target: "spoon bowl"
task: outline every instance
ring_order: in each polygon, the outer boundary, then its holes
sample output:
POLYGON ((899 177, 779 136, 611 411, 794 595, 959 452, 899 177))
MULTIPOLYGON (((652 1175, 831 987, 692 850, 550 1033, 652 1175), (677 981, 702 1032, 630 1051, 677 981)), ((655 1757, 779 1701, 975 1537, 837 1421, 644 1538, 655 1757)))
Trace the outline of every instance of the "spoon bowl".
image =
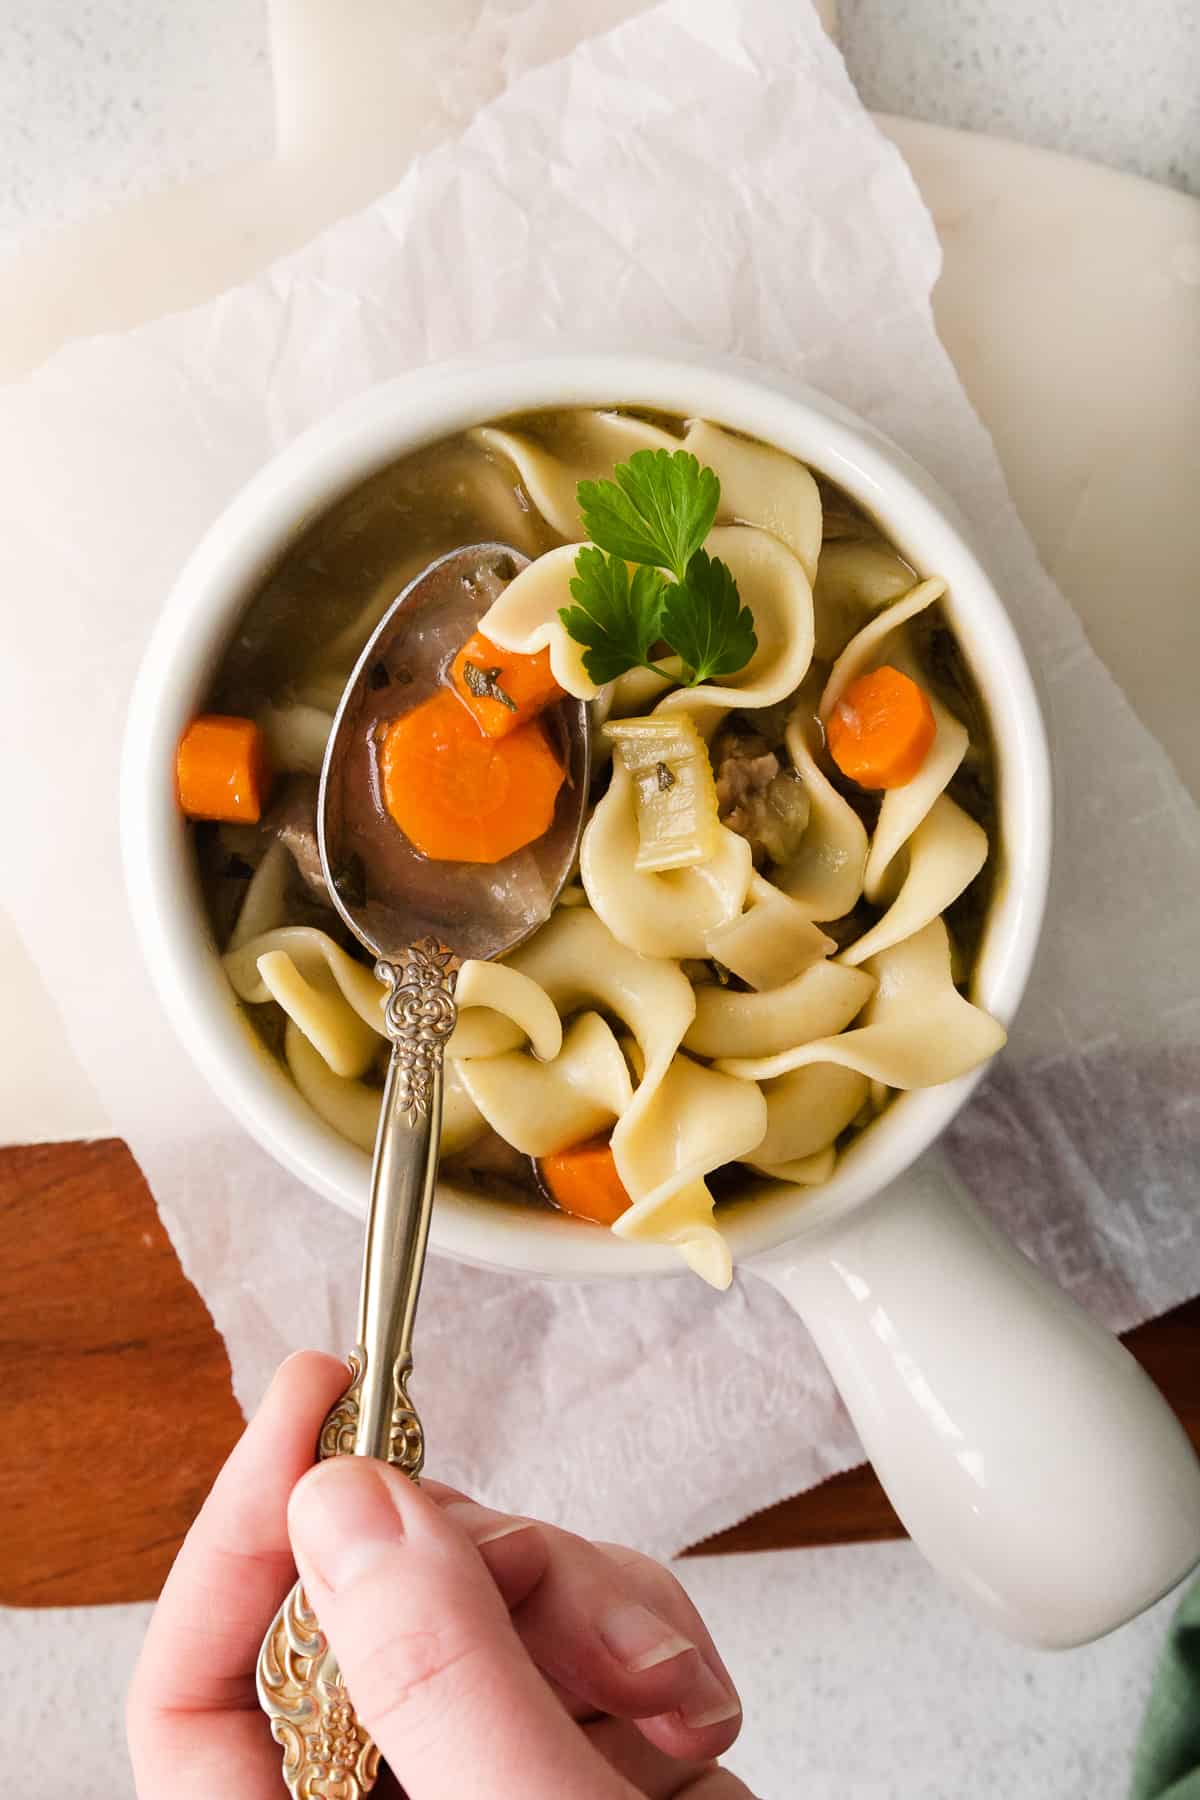
POLYGON ((391 603, 356 662, 337 709, 325 752, 317 803, 319 852, 330 898, 349 930, 377 958, 392 962, 420 938, 434 937, 461 958, 491 959, 511 951, 547 919, 575 863, 583 824, 590 765, 589 711, 586 703, 566 696, 541 716, 566 773, 550 828, 536 843, 495 865, 432 861, 408 844, 382 806, 374 740, 379 730, 429 697, 441 683, 446 662, 471 633, 499 593, 528 563, 528 558, 504 544, 484 543, 453 550, 427 566, 391 603))

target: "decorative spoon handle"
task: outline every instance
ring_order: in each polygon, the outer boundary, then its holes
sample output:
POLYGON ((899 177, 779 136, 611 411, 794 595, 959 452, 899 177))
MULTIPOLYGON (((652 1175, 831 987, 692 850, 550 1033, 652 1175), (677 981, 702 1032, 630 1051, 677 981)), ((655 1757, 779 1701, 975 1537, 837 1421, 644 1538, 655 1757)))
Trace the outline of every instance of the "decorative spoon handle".
MULTIPOLYGON (((387 1460, 415 1481, 424 1459, 424 1431, 406 1390, 412 1366, 412 1337, 436 1179, 442 1105, 443 1052, 457 1015, 452 995, 457 968, 454 957, 431 938, 412 945, 399 965, 380 961, 375 973, 389 987, 384 1024, 392 1045, 375 1147, 360 1294, 357 1346, 349 1358, 351 1383, 326 1418, 319 1439, 319 1457, 353 1453, 387 1460)), ((298 1582, 280 1609, 264 1641, 257 1668, 258 1697, 283 1752, 283 1778, 294 1800, 362 1800, 377 1779, 380 1753, 358 1721, 337 1663, 298 1582)))

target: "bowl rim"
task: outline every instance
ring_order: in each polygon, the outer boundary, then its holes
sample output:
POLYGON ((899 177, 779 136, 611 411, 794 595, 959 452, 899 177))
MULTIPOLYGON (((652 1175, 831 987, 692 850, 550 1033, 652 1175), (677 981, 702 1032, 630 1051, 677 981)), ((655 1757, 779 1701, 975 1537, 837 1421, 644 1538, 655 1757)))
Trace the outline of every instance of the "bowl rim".
MULTIPOLYGON (((1047 743, 1034 683, 1011 620, 976 551, 958 508, 923 469, 875 428, 805 384, 737 358, 681 348, 638 350, 501 346, 402 374, 369 390, 299 436, 259 470, 212 523, 180 572, 153 631, 131 697, 121 763, 121 840, 129 904, 152 981, 178 1035, 210 1087, 264 1149, 301 1181, 360 1218, 365 1215, 370 1158, 316 1116, 253 1030, 222 971, 174 792, 174 754, 179 735, 200 704, 238 614, 287 543, 318 514, 379 468, 441 437, 512 413, 570 406, 637 406, 712 420, 777 446, 836 482, 873 516, 920 573, 940 573, 948 582, 946 609, 988 709, 997 755, 1001 864, 973 982, 973 997, 1008 1025, 1031 970, 1045 907, 1051 854, 1051 786, 1047 743)), ((813 1191, 770 1184, 722 1211, 722 1225, 737 1263, 770 1250, 869 1201, 906 1169, 947 1126, 985 1072, 982 1068, 947 1084, 902 1095, 846 1150, 828 1183, 813 1191)), ((430 1249, 477 1266, 577 1280, 681 1272, 684 1266, 671 1247, 626 1240, 578 1221, 482 1199, 442 1181, 431 1227, 430 1249)))

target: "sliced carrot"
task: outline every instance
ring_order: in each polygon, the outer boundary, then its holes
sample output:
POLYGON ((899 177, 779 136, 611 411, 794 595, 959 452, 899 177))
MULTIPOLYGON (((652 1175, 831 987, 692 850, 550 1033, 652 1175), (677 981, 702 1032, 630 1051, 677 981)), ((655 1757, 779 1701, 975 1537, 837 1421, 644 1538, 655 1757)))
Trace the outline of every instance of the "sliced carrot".
POLYGON ((176 761, 177 796, 182 811, 190 818, 252 823, 259 821, 271 787, 272 774, 265 740, 259 727, 252 719, 221 715, 202 715, 191 722, 180 741, 176 761))
POLYGON ((567 1214, 610 1226, 633 1203, 617 1172, 609 1141, 605 1138, 598 1138, 540 1159, 539 1168, 543 1182, 555 1204, 567 1214))
POLYGON ((826 726, 829 752, 842 772, 866 789, 890 789, 904 785, 916 775, 934 741, 937 727, 929 700, 923 689, 907 675, 886 664, 852 681, 834 707, 826 726))
POLYGON ((541 837, 550 826, 565 773, 537 718, 501 739, 488 739, 449 689, 443 689, 389 725, 382 740, 379 763, 384 803, 390 816, 417 849, 434 860, 495 863, 541 837))
POLYGON ((450 676, 455 692, 474 715, 485 735, 502 739, 526 723, 564 694, 550 670, 549 650, 545 649, 532 654, 502 650, 478 631, 469 638, 452 662, 450 676))

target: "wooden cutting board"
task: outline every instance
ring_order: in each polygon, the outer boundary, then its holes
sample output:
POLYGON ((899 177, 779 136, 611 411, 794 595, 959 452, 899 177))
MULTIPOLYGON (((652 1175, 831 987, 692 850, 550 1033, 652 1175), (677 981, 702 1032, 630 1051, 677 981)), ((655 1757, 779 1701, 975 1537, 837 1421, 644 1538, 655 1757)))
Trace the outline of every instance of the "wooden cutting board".
MULTIPOLYGON (((190 1521, 242 1426, 224 1347, 199 1296, 183 1275, 141 1174, 123 1141, 110 1139, 0 1149, 0 1314, 5 1352, 0 1431, 6 1454, 0 1468, 0 1605, 52 1606, 141 1601, 155 1597, 190 1521)), ((873 1473, 863 1466, 769 1510, 703 1545, 708 1553, 878 1540, 904 1534, 873 1473)), ((1194 1442, 1200 1447, 1200 1300, 1130 1333, 1129 1345, 1178 1410, 1194 1442)))

